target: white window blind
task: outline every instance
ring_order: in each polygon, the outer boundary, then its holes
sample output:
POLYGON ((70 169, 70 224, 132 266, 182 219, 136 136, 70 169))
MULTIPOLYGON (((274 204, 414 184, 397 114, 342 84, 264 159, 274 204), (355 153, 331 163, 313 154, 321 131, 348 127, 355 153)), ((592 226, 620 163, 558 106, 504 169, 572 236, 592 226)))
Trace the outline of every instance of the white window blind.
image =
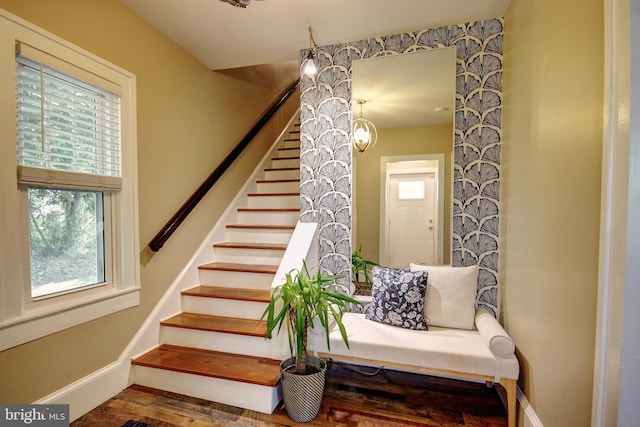
POLYGON ((24 184, 43 184, 85 188, 120 189, 122 184, 120 102, 120 95, 114 92, 114 84, 86 71, 24 44, 18 44, 16 50, 17 160, 19 181, 24 184), (104 83, 99 86, 93 83, 104 83))

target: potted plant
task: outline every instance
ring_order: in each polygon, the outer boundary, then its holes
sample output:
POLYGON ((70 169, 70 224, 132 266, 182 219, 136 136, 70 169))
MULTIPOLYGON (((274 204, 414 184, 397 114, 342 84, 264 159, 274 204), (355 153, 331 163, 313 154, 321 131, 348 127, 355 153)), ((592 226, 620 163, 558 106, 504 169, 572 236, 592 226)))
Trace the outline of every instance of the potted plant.
POLYGON ((356 287, 356 294, 370 293, 372 280, 371 277, 371 271, 372 267, 378 265, 378 264, 365 258, 362 254, 362 245, 360 245, 357 251, 353 250, 351 259, 352 263, 352 279, 356 287), (364 278, 364 282, 360 281, 364 278), (364 286, 359 284, 364 283, 364 286))
POLYGON ((282 376, 283 396, 285 407, 290 418, 298 422, 308 422, 316 417, 320 408, 324 388, 326 364, 323 360, 307 354, 307 345, 308 329, 318 323, 324 328, 328 347, 330 349, 329 339, 330 319, 334 319, 348 348, 348 340, 345 328, 342 322, 342 314, 348 303, 359 304, 357 300, 336 291, 337 285, 335 281, 344 276, 324 275, 319 271, 312 275, 304 261, 303 268, 299 270, 293 270, 285 275, 285 282, 276 287, 261 319, 267 318, 267 338, 271 338, 274 330, 280 331, 282 324, 286 324, 292 357, 283 361, 280 367, 282 376))

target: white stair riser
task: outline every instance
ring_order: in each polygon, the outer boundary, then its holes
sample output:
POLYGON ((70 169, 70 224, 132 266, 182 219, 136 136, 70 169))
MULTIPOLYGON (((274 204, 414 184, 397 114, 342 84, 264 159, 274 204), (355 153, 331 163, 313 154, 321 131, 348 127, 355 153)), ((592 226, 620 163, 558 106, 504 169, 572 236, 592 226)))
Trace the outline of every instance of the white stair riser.
POLYGON ((161 326, 160 333, 160 341, 165 344, 237 354, 261 357, 270 357, 270 342, 263 337, 257 337, 235 334, 219 332, 206 331, 184 328, 179 328, 167 326, 161 326))
POLYGON ((285 250, 244 249, 246 248, 229 248, 215 247, 214 249, 216 262, 229 263, 261 264, 278 266, 280 263, 285 250))
POLYGON ((279 403, 282 397, 280 385, 272 387, 208 377, 140 366, 135 366, 134 373, 136 384, 217 402, 268 414, 272 413, 279 403))
POLYGON ((299 211, 281 212, 276 211, 272 212, 266 211, 240 211, 238 215, 239 224, 256 224, 285 225, 296 225, 300 215, 299 211))
POLYGON ((292 134, 283 139, 282 143, 282 147, 285 148, 300 147, 300 134, 298 133, 296 134, 292 134))
POLYGON ((300 192, 300 183, 297 179, 297 181, 287 182, 281 182, 277 181, 273 182, 257 182, 257 193, 270 193, 293 192, 300 192))
POLYGON ((265 179, 300 179, 300 171, 298 167, 294 169, 290 170, 277 170, 265 171, 264 175, 265 179))
POLYGON ((199 269, 200 284, 206 286, 215 286, 237 288, 260 289, 269 289, 274 278, 275 274, 254 273, 227 271, 199 269))
POLYGON ((287 148, 285 149, 281 149, 277 150, 277 156, 275 157, 299 157, 300 155, 300 149, 298 145, 294 146, 285 146, 280 148, 287 148))
POLYGON ((276 196, 250 196, 248 199, 248 207, 253 208, 300 208, 300 196, 296 195, 286 196, 278 195, 276 196))
POLYGON ((283 158, 276 158, 278 157, 271 159, 271 163, 274 168, 282 168, 299 167, 300 165, 300 159, 298 158, 289 159, 283 158))
POLYGON ((235 228, 227 228, 227 240, 234 242, 245 242, 265 243, 288 244, 292 234, 293 230, 289 229, 257 229, 235 228))
POLYGON ((182 312, 217 316, 241 318, 246 319, 259 320, 269 303, 261 302, 224 299, 183 295, 181 301, 182 312))

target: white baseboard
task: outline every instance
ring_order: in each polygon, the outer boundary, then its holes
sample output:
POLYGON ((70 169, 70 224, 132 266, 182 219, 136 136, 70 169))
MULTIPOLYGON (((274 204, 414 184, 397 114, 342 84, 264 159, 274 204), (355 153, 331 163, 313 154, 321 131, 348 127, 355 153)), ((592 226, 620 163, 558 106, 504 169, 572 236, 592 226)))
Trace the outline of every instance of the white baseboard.
POLYGON ((523 427, 544 427, 541 421, 524 395, 521 389, 517 386, 517 398, 521 406, 521 410, 520 413, 523 414, 524 420, 523 427))
POLYGON ((127 387, 129 383, 130 361, 126 361, 118 360, 65 387, 33 403, 36 404, 68 404, 70 421, 71 422, 108 400, 127 387))

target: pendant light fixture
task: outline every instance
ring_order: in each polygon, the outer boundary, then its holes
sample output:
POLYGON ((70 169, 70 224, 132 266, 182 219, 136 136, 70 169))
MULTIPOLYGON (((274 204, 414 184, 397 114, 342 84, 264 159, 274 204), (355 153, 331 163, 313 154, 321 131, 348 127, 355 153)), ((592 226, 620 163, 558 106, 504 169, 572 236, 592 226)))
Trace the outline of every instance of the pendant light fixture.
POLYGON ((316 56, 315 52, 317 51, 317 46, 313 38, 312 33, 311 27, 309 25, 308 29, 309 33, 309 45, 310 43, 309 52, 307 57, 304 61, 302 69, 304 74, 308 76, 314 76, 317 72, 317 66, 315 62, 316 56))
POLYGON ((220 0, 222 1, 230 4, 233 6, 241 8, 246 8, 251 4, 252 0, 220 0))
POLYGON ((376 144, 377 140, 377 130, 371 121, 364 118, 362 110, 364 105, 367 101, 360 99, 356 101, 360 106, 360 116, 353 121, 352 134, 352 145, 358 152, 362 153, 376 144))

